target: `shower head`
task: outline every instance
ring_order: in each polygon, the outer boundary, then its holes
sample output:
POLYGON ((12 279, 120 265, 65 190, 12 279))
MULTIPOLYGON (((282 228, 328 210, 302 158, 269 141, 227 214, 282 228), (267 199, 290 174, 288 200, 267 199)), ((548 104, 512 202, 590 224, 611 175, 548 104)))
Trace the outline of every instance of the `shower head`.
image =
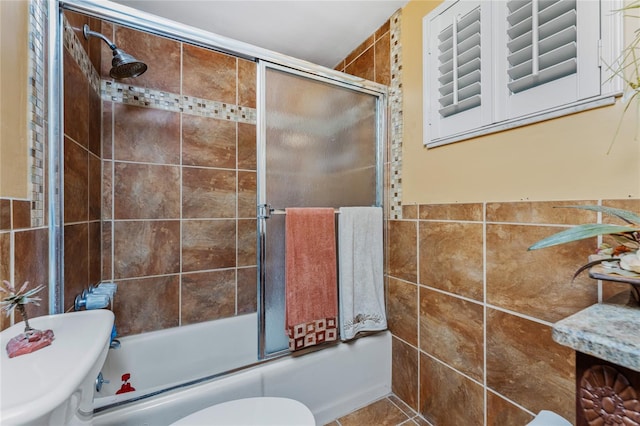
POLYGON ((116 79, 120 79, 132 77, 136 77, 144 73, 147 69, 147 65, 143 62, 136 59, 131 55, 120 49, 103 34, 90 30, 89 25, 85 24, 83 28, 84 37, 88 40, 91 36, 100 38, 113 50, 112 68, 110 71, 110 76, 116 79))

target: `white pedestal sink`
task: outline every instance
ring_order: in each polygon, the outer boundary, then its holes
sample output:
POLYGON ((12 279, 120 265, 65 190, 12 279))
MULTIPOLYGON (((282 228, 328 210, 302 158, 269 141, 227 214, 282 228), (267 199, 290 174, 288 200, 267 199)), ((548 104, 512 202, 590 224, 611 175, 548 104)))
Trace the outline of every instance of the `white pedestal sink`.
POLYGON ((93 390, 96 378, 104 362, 109 346, 114 317, 110 310, 99 309, 38 317, 29 320, 31 327, 42 330, 52 329, 56 338, 51 345, 31 353, 9 358, 5 349, 8 341, 24 331, 24 323, 20 322, 0 333, 0 424, 5 425, 25 424, 30 425, 58 425, 77 424, 90 421, 93 410, 93 390))

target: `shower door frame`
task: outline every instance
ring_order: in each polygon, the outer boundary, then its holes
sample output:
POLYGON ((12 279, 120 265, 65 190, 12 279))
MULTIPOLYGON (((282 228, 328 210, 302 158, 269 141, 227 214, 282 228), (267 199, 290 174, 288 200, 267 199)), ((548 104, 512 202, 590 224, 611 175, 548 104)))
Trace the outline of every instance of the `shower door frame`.
MULTIPOLYGON (((258 340, 259 360, 266 360, 288 355, 291 351, 287 348, 267 354, 266 331, 266 293, 265 289, 266 279, 266 233, 267 221, 270 216, 272 207, 268 204, 266 183, 267 143, 266 108, 266 80, 267 70, 270 69, 339 87, 376 97, 376 118, 375 143, 376 162, 375 169, 375 207, 382 207, 384 200, 384 177, 383 173, 384 155, 384 149, 387 139, 387 120, 388 116, 387 91, 372 90, 372 88, 355 86, 345 79, 339 80, 316 74, 303 69, 296 69, 259 59, 257 76, 258 80, 256 89, 257 101, 257 209, 258 235, 258 340)), ((319 348, 310 348, 299 352, 313 352, 319 348)), ((286 206, 277 206, 280 210, 286 206)), ((283 324, 283 334, 285 329, 283 324)))
MULTIPOLYGON (((119 4, 101 0, 51 0, 48 5, 49 23, 49 42, 47 71, 49 88, 47 129, 49 140, 49 195, 48 200, 50 243, 49 259, 52 278, 49 290, 50 314, 63 313, 64 278, 63 273, 64 246, 63 241, 63 180, 61 171, 64 167, 62 152, 64 114, 63 103, 63 25, 61 15, 65 9, 148 33, 235 56, 258 63, 257 78, 257 174, 264 173, 265 162, 264 115, 264 72, 267 67, 276 69, 377 96, 377 126, 376 205, 383 206, 383 177, 384 149, 388 136, 388 87, 368 80, 222 36, 119 4)), ((264 179, 258 179, 256 217, 260 216, 259 203, 264 203, 265 196, 264 179)), ((269 359, 289 354, 288 350, 265 358, 261 357, 263 344, 259 341, 259 359, 269 359)), ((260 248, 262 235, 259 228, 256 245, 260 248)), ((258 276, 262 259, 258 256, 258 276)), ((262 298, 258 287, 258 304, 262 298)), ((260 327, 259 340, 263 338, 260 327)))

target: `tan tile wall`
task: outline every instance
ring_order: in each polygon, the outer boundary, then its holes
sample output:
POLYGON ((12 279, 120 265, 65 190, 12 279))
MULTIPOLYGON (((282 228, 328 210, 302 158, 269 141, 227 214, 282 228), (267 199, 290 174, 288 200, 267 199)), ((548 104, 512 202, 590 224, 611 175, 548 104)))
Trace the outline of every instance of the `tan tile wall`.
POLYGON ((569 226, 598 221, 596 213, 581 210, 553 208, 557 206, 599 203, 640 212, 640 200, 587 200, 575 201, 492 203, 404 206, 402 220, 389 220, 388 316, 389 327, 393 334, 393 392, 435 425, 466 424, 501 426, 527 423, 540 409, 552 410, 574 421, 575 355, 571 350, 552 341, 551 330, 552 323, 595 303, 601 298, 625 288, 606 282, 600 285, 583 274, 571 283, 573 273, 597 247, 596 238, 528 253, 527 248, 536 241, 569 226))
MULTIPOLYGON (((102 114, 103 144, 102 279, 115 281, 119 284, 115 307, 119 335, 127 335, 253 312, 256 304, 256 125, 105 101, 102 114)), ((125 80, 134 85, 247 107, 255 108, 256 64, 220 53, 104 23, 101 30, 124 50, 147 62, 149 69, 140 78, 125 80)), ((108 79, 110 57, 103 50, 102 79, 108 79)))

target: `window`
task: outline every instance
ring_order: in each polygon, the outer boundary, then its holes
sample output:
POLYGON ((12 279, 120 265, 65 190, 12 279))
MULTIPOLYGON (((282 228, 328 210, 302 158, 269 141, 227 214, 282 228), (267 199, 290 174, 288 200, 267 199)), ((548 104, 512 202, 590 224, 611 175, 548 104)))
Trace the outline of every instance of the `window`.
POLYGON ((603 63, 612 64, 621 50, 621 13, 611 13, 623 5, 617 1, 547 0, 470 1, 446 1, 423 19, 423 28, 425 52, 424 65, 425 145, 432 147, 612 103, 621 91, 620 79, 609 79, 603 63))

